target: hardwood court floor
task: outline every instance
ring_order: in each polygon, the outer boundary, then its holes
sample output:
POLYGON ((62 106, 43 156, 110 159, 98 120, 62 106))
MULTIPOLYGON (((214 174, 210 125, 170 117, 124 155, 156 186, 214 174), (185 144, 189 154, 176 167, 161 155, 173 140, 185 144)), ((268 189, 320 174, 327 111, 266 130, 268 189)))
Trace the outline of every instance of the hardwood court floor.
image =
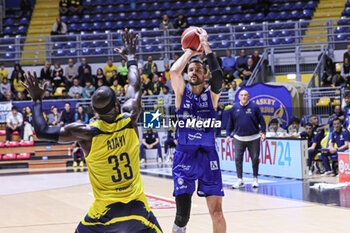
MULTIPOLYGON (((77 225, 87 212, 93 200, 91 187, 89 183, 87 172, 82 173, 63 173, 5 176, 0 176, 0 233, 73 233, 77 225)), ((350 228, 350 209, 302 201, 281 198, 226 188, 223 203, 224 214, 226 219, 228 233, 244 232, 251 233, 273 233, 296 232, 300 233, 309 232, 325 233, 340 232, 348 232, 350 228)), ((191 217, 187 233, 201 233, 212 232, 210 217, 207 210, 205 200, 194 195, 191 217)), ((146 175, 142 175, 146 193, 156 195, 167 199, 174 200, 172 196, 173 187, 171 179, 146 175)), ((153 210, 164 232, 171 232, 176 209, 153 210)))

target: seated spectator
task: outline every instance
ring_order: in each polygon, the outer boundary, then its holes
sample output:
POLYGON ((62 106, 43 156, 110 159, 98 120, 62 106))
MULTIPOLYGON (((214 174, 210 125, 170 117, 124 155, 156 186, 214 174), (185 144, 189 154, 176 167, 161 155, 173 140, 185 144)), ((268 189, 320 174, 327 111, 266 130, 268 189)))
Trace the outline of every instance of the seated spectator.
POLYGON ((233 102, 231 103, 235 103, 235 98, 236 94, 240 89, 240 87, 237 87, 237 84, 235 80, 234 79, 231 83, 231 87, 228 91, 228 93, 229 99, 233 102))
POLYGON ((241 77, 239 77, 243 74, 243 70, 248 66, 248 56, 246 55, 246 51, 245 49, 241 49, 240 52, 240 56, 236 59, 235 66, 234 78, 237 79, 241 79, 241 77))
POLYGON ((121 84, 120 86, 117 78, 113 80, 113 85, 109 87, 111 87, 113 89, 117 96, 121 95, 120 94, 120 89, 122 88, 121 84))
POLYGON ((52 77, 53 75, 54 90, 55 90, 59 87, 62 82, 64 82, 63 74, 63 70, 60 65, 59 63, 55 63, 54 66, 53 74, 52 77))
POLYGON ((89 81, 91 83, 93 83, 93 78, 91 73, 88 68, 85 68, 83 73, 84 74, 80 75, 79 79, 79 83, 81 86, 85 86, 85 83, 89 81))
POLYGON ((6 141, 10 141, 12 133, 15 131, 17 131, 21 134, 20 135, 22 141, 24 137, 23 118, 22 114, 18 112, 18 110, 16 106, 13 106, 10 113, 8 113, 6 120, 7 123, 6 128, 6 141))
POLYGON ((163 86, 162 88, 162 92, 159 96, 159 100, 162 100, 163 102, 163 106, 165 110, 165 114, 164 119, 166 119, 166 120, 170 117, 171 111, 171 95, 169 93, 169 88, 167 86, 163 86))
POLYGON ((285 131, 282 127, 279 126, 279 122, 278 119, 275 118, 270 121, 270 127, 268 129, 267 136, 272 137, 276 137, 285 136, 286 132, 285 131))
POLYGON ((51 93, 50 91, 46 89, 44 92, 44 93, 43 99, 47 99, 45 100, 50 99, 52 98, 51 93))
POLYGON ((100 78, 97 82, 96 89, 98 89, 100 87, 105 86, 105 85, 101 79, 100 78))
POLYGON ((165 70, 162 72, 161 79, 164 85, 166 84, 166 83, 170 78, 170 69, 169 64, 165 64, 164 67, 165 70))
POLYGON ((91 81, 87 80, 85 83, 85 87, 83 88, 82 97, 85 98, 91 98, 96 89, 95 88, 92 84, 91 81))
POLYGON ((3 78, 8 78, 8 72, 9 71, 5 70, 4 64, 0 64, 0 84, 2 82, 3 78))
POLYGON ((59 8, 60 16, 67 15, 67 14, 69 10, 69 1, 71 0, 60 0, 59 4, 59 8))
POLYGON ((16 78, 18 75, 18 73, 22 73, 23 76, 24 72, 22 69, 20 64, 15 64, 14 67, 14 69, 11 75, 11 82, 13 82, 14 78, 16 78))
POLYGON ((159 82, 159 77, 156 73, 155 75, 154 73, 152 82, 148 83, 148 88, 147 86, 148 92, 148 94, 151 95, 159 95, 161 93, 162 89, 162 88, 164 85, 160 80, 159 82))
POLYGON ((51 63, 47 61, 46 63, 45 61, 45 66, 41 69, 40 74, 40 79, 44 80, 44 79, 49 81, 50 83, 52 80, 52 74, 51 63))
POLYGON ((3 78, 2 83, 0 83, 0 98, 1 100, 5 100, 10 101, 12 97, 11 86, 11 85, 7 78, 3 78))
POLYGON ((78 108, 77 112, 75 114, 75 122, 84 123, 84 124, 88 124, 89 122, 88 114, 86 112, 85 114, 84 108, 80 105, 78 108))
POLYGON ((345 58, 349 58, 347 59, 350 60, 350 44, 348 45, 347 46, 347 51, 344 53, 343 58, 343 62, 345 62, 345 58))
POLYGON ((79 93, 75 93, 75 94, 74 98, 77 99, 83 98, 81 97, 83 96, 79 93))
POLYGON ((76 142, 74 143, 73 154, 73 168, 77 167, 78 163, 77 164, 78 160, 78 155, 80 155, 80 160, 79 167, 84 167, 84 155, 83 151, 80 146, 78 142, 76 142))
POLYGON ((343 151, 348 150, 348 146, 350 138, 349 133, 347 130, 343 129, 341 122, 338 118, 337 118, 333 120, 334 133, 333 131, 332 136, 332 137, 328 147, 327 148, 322 150, 322 157, 324 168, 325 166, 326 172, 322 175, 327 176, 335 174, 331 169, 328 156, 335 155, 337 155, 338 150, 339 151, 343 151))
POLYGON ((122 86, 119 90, 119 95, 120 97, 124 97, 126 92, 125 88, 123 87, 122 86))
POLYGON ((159 25, 160 29, 165 30, 172 29, 174 28, 173 24, 169 21, 168 16, 169 15, 165 14, 163 16, 163 20, 160 25, 160 27, 159 25))
POLYGON ((15 100, 17 101, 21 101, 26 99, 26 98, 23 93, 24 92, 17 92, 15 95, 15 100))
POLYGON ((291 121, 292 127, 292 128, 290 132, 288 133, 291 135, 296 135, 306 130, 305 129, 305 128, 300 126, 300 120, 299 118, 295 118, 291 121))
POLYGON ((236 58, 232 57, 231 50, 226 50, 226 57, 223 58, 223 71, 224 79, 225 83, 229 83, 231 82, 233 78, 233 74, 235 67, 235 59, 236 58))
POLYGON ((34 131, 32 120, 32 109, 28 106, 26 107, 25 107, 23 116, 24 124, 24 135, 23 140, 26 141, 33 141, 33 129, 34 131))
POLYGON ((153 62, 153 57, 150 55, 149 54, 147 61, 148 62, 144 65, 143 70, 143 74, 147 75, 147 76, 152 73, 154 65, 155 66, 157 66, 156 63, 153 62))
POLYGON ((75 94, 77 93, 81 95, 83 91, 83 88, 79 85, 79 81, 76 77, 73 81, 73 85, 69 90, 69 95, 74 98, 75 98, 75 94))
POLYGON ((120 85, 123 86, 127 84, 129 82, 127 81, 128 75, 128 69, 126 64, 126 60, 124 59, 122 59, 121 62, 121 66, 118 67, 118 80, 120 85))
POLYGON ((20 6, 21 12, 22 13, 21 17, 27 17, 31 15, 32 9, 32 4, 30 0, 21 0, 20 6))
POLYGON ((109 86, 113 85, 113 81, 116 79, 118 79, 118 84, 120 82, 119 77, 117 71, 113 70, 115 71, 112 71, 112 76, 110 80, 107 84, 107 86, 109 86))
POLYGON ((84 70, 85 68, 89 69, 89 70, 91 74, 91 66, 87 63, 86 58, 82 58, 81 60, 81 64, 78 69, 78 72, 79 78, 82 74, 83 76, 84 70))
POLYGON ((252 56, 251 57, 253 61, 253 67, 257 67, 256 66, 258 63, 260 59, 259 52, 258 50, 254 50, 254 52, 252 56))
POLYGON ((166 161, 167 163, 170 159, 171 155, 168 153, 169 151, 168 149, 173 147, 174 148, 175 148, 177 144, 177 140, 175 139, 175 135, 174 130, 171 126, 169 129, 168 127, 167 137, 166 141, 164 143, 164 150, 166 158, 166 161))
POLYGON ((97 71, 97 72, 94 78, 95 78, 94 82, 96 87, 97 87, 98 80, 102 80, 102 85, 107 85, 107 81, 103 73, 103 72, 102 68, 98 68, 97 71))
POLYGON ((62 99, 67 99, 72 98, 68 95, 68 91, 65 89, 62 90, 62 95, 59 97, 62 99))
POLYGON ((349 59, 347 58, 345 58, 344 63, 341 70, 340 78, 339 83, 340 85, 345 86, 350 83, 350 66, 349 59))
POLYGON ((47 115, 48 119, 47 121, 48 125, 55 126, 56 126, 60 125, 61 119, 61 115, 58 111, 58 108, 56 106, 52 106, 51 109, 51 110, 50 114, 47 115))
POLYGON ((63 22, 62 22, 60 18, 57 18, 55 23, 52 28, 51 35, 63 35, 67 34, 67 25, 63 22))
POLYGON ((12 80, 13 88, 14 93, 17 94, 19 92, 21 92, 23 94, 25 90, 24 86, 20 83, 22 82, 25 83, 25 79, 22 73, 20 72, 18 72, 16 77, 12 80))
POLYGON ((69 9, 69 13, 72 15, 81 14, 84 8, 83 7, 81 3, 83 2, 79 0, 70 0, 69 9))
POLYGON ((159 137, 157 132, 156 131, 151 129, 147 129, 147 130, 143 132, 142 142, 140 146, 140 159, 141 157, 140 163, 144 163, 145 161, 145 150, 148 149, 157 149, 158 151, 158 162, 161 162, 162 160, 162 155, 159 137))
POLYGON ((181 35, 184 30, 188 27, 188 22, 187 20, 182 13, 180 13, 175 21, 174 25, 173 25, 175 29, 179 30, 178 31, 178 35, 179 34, 181 35))
MULTIPOLYGON (((329 124, 331 120, 332 122, 335 118, 339 118, 343 124, 345 118, 344 116, 344 112, 342 110, 340 105, 336 105, 335 107, 334 105, 333 112, 330 116, 329 115, 328 122, 329 124)), ((332 123, 331 124, 332 126, 332 123)))
POLYGON ((69 89, 73 84, 73 79, 78 77, 78 69, 75 65, 73 61, 73 59, 68 59, 68 65, 65 69, 65 85, 66 89, 69 89))
POLYGON ((161 77, 161 73, 157 71, 159 70, 158 69, 157 66, 153 66, 152 71, 152 73, 148 75, 148 79, 151 80, 153 80, 153 75, 155 74, 159 77, 161 77))
POLYGON ((71 109, 71 106, 69 102, 66 102, 64 107, 64 111, 63 109, 61 119, 60 125, 64 125, 69 124, 75 121, 74 117, 75 115, 75 111, 71 109))
POLYGON ((108 82, 111 83, 111 79, 113 75, 113 72, 111 71, 116 71, 117 73, 117 68, 113 63, 111 59, 109 59, 107 63, 107 65, 105 65, 104 69, 104 73, 108 82))
POLYGON ((331 86, 332 84, 336 85, 337 78, 336 73, 335 65, 332 60, 331 58, 327 58, 326 61, 324 68, 322 79, 322 86, 327 87, 331 86))
POLYGON ((251 57, 250 59, 249 57, 247 66, 243 68, 243 79, 239 86, 242 87, 244 87, 247 83, 251 76, 253 72, 255 67, 253 65, 253 61, 251 57))

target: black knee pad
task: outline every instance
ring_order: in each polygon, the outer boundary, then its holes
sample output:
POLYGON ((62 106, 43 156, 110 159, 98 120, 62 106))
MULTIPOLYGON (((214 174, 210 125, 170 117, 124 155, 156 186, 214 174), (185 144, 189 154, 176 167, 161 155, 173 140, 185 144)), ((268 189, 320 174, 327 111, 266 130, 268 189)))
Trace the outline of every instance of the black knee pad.
POLYGON ((176 207, 177 209, 176 214, 175 223, 178 227, 182 227, 186 226, 189 220, 190 216, 191 206, 191 202, 192 194, 189 194, 185 193, 177 196, 176 197, 176 207))

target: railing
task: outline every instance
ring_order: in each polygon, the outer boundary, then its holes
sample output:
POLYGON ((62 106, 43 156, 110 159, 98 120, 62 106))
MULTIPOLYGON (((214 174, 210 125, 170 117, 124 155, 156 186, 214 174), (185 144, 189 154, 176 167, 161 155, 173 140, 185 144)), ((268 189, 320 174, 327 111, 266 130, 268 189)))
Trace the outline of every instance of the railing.
POLYGON ((263 82, 265 81, 266 73, 266 64, 265 64, 268 58, 268 49, 265 49, 264 52, 261 57, 253 72, 246 85, 249 86, 259 82, 263 82))
POLYGON ((321 83, 324 67, 326 55, 326 51, 323 51, 320 56, 319 61, 316 67, 308 84, 307 88, 319 87, 321 83))
MULTIPOLYGON (((318 27, 306 28, 310 21, 303 20, 282 22, 277 21, 274 23, 265 22, 260 24, 245 24, 220 26, 204 27, 208 32, 211 45, 214 51, 220 51, 228 49, 233 50, 238 50, 243 48, 252 49, 278 48, 280 49, 297 48, 310 48, 318 50, 323 46, 326 46, 330 53, 339 46, 336 45, 347 43, 347 36, 350 36, 346 29, 350 26, 335 26, 338 19, 330 20, 318 20, 326 25, 322 27, 318 27), (315 38, 322 37, 328 38, 326 42, 302 43, 303 38, 309 37, 315 38), (322 29, 326 29, 326 33, 314 35, 304 35, 307 29, 313 30, 322 29)), ((24 42, 27 37, 7 37, 0 40, 0 62, 20 62, 20 60, 32 60, 34 57, 26 58, 20 54, 27 53, 33 53, 44 52, 35 56, 35 59, 43 59, 51 61, 58 59, 74 58, 89 57, 95 58, 102 57, 106 60, 106 57, 111 58, 117 54, 113 52, 113 48, 122 45, 119 33, 108 31, 105 33, 96 30, 91 33, 84 31, 79 34, 70 33, 69 35, 61 36, 42 36, 36 37, 40 42, 25 45, 45 45, 43 50, 29 50, 23 51, 24 42)), ((140 35, 138 51, 141 60, 143 55, 158 55, 166 61, 176 53, 182 52, 180 41, 180 36, 176 30, 160 30, 156 28, 150 31, 142 29, 136 32, 140 35)))
POLYGON ((5 16, 5 0, 0 0, 0 34, 4 33, 3 32, 3 20, 5 16))

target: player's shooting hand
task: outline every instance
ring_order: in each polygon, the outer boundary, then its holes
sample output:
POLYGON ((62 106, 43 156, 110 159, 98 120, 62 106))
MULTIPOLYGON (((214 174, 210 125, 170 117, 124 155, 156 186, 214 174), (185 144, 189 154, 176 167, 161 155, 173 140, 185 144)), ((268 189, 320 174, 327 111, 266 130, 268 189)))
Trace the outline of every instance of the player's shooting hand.
POLYGON ((32 75, 30 71, 27 71, 28 75, 24 74, 25 79, 27 84, 26 84, 22 82, 21 83, 28 92, 31 97, 34 100, 32 101, 41 100, 43 96, 48 83, 44 83, 43 87, 40 87, 38 81, 36 72, 34 70, 33 75, 32 75))
POLYGON ((208 41, 208 35, 206 31, 207 30, 205 30, 202 28, 197 28, 196 32, 195 33, 199 36, 200 42, 202 45, 210 43, 208 41))
POLYGON ((124 34, 122 30, 121 33, 121 38, 123 43, 123 47, 122 49, 116 48, 114 50, 119 52, 119 53, 122 57, 128 61, 129 60, 134 60, 134 58, 136 55, 137 42, 138 38, 138 34, 137 33, 134 37, 134 31, 132 30, 130 30, 130 34, 127 28, 126 28, 124 34))

